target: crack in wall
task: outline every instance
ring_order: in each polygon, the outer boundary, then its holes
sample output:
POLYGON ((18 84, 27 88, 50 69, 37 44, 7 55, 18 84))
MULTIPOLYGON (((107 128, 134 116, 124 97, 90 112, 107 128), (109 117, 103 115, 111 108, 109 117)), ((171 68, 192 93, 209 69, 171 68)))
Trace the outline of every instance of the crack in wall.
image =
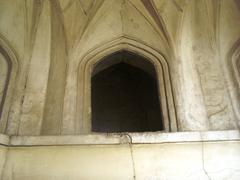
MULTIPOLYGON (((122 134, 123 137, 124 135, 127 139, 127 141, 125 141, 125 144, 126 142, 129 146, 131 157, 132 166, 133 170, 133 179, 136 180, 136 171, 134 158, 133 154, 133 150, 132 145, 133 145, 132 138, 129 134, 122 134)), ((124 141, 122 142, 124 143, 124 141)))
POLYGON ((204 159, 205 154, 204 149, 204 145, 203 138, 201 133, 200 131, 201 143, 201 150, 202 164, 202 168, 204 172, 204 173, 207 177, 209 180, 211 180, 211 178, 205 167, 205 157, 204 159))

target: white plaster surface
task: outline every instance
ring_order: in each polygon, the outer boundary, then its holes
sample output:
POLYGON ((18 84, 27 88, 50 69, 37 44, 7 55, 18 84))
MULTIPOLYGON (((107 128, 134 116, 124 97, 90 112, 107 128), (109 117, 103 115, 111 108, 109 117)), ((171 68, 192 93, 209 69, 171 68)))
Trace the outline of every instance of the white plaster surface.
POLYGON ((0 134, 0 179, 2 179, 2 174, 4 170, 6 159, 8 149, 9 141, 9 136, 2 134, 0 134))
POLYGON ((7 152, 8 148, 6 146, 0 145, 0 179, 2 179, 2 175, 4 170, 4 166, 6 161, 4 160, 6 160, 7 152))
POLYGON ((240 145, 239 141, 223 141, 221 142, 208 142, 203 144, 200 142, 153 144, 139 144, 105 145, 57 146, 11 147, 8 152, 8 158, 4 169, 3 180, 23 180, 37 179, 53 180, 69 179, 73 180, 78 179, 140 179, 175 180, 179 179, 194 180, 206 180, 210 179, 219 180, 239 180, 240 155, 239 152, 240 145))
POLYGON ((232 179, 236 180, 240 178, 240 158, 239 154, 240 150, 239 142, 233 141, 234 142, 216 143, 204 143, 204 148, 203 146, 204 152, 204 158, 205 168, 212 180, 213 179, 232 179))
POLYGON ((127 179, 132 179, 133 176, 130 151, 125 145, 123 146, 85 146, 45 147, 27 147, 13 148, 9 151, 8 162, 4 171, 3 180, 7 180, 20 179, 28 180, 32 179, 39 180, 45 179, 46 180, 51 179, 62 180, 69 179, 73 180, 82 179, 127 179), (21 160, 25 163, 20 163, 21 160), (11 163, 15 162, 14 165, 11 163), (16 162, 19 160, 19 163, 16 162))
POLYGON ((143 134, 132 133, 119 135, 115 134, 103 135, 104 134, 71 136, 17 136, 10 137, 0 134, 0 141, 2 145, 0 147, 0 171, 2 168, 2 180, 18 180, 43 179, 47 180, 76 179, 140 179, 175 180, 179 179, 194 180, 206 180, 210 179, 219 180, 238 180, 240 173, 240 138, 239 131, 211 131, 208 132, 155 133, 143 134))

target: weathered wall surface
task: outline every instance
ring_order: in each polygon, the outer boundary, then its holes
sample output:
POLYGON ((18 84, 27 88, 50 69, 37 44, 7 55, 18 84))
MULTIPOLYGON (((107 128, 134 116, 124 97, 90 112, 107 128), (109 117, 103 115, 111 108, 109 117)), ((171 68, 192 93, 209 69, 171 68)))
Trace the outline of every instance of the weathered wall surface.
POLYGON ((6 157, 7 151, 7 147, 0 145, 0 177, 1 179, 3 173, 6 157))
POLYGON ((8 136, 7 136, 0 134, 0 179, 2 179, 3 171, 4 173, 5 165, 7 156, 8 146, 7 148, 9 141, 9 140, 8 136))
MULTIPOLYGON (((201 142, 201 138, 194 142, 179 142, 152 144, 125 144, 119 141, 120 145, 86 145, 88 140, 81 136, 57 136, 55 140, 48 136, 44 140, 38 135, 73 135, 88 132, 81 128, 85 119, 91 116, 91 109, 86 104, 86 96, 90 99, 90 83, 85 79, 92 69, 91 63, 103 57, 113 50, 130 50, 151 60, 155 66, 157 72, 164 71, 162 76, 158 73, 159 79, 171 86, 160 91, 166 93, 167 114, 174 119, 174 131, 198 131, 239 129, 240 125, 240 0, 78 0, 0 0, 0 100, 1 106, 0 133, 15 135, 21 139, 20 135, 37 135, 33 138, 40 138, 40 143, 31 142, 35 145, 24 146, 24 136, 21 144, 9 146, 9 136, 0 135, 0 180, 14 180, 95 179, 168 179, 172 180, 177 179, 214 179, 218 180, 225 179, 238 180, 240 176, 240 147, 239 138, 224 140, 221 134, 213 133, 214 141, 201 142), (70 145, 58 143, 58 137, 64 138, 66 142, 72 142, 79 138, 85 143, 70 145), (44 145, 44 141, 51 142, 44 145)), ((169 138, 173 133, 165 135, 160 133, 153 138, 147 135, 137 137, 145 142, 147 136, 152 141, 156 138, 169 138)), ((173 140, 183 136, 180 132, 173 140)), ((99 144, 106 144, 104 137, 100 135, 104 140, 99 144)), ((194 139, 195 135, 188 138, 194 139)))
POLYGON ((92 0, 87 1, 67 0, 33 0, 0 1, 0 36, 15 55, 18 61, 17 74, 11 105, 6 111, 9 112, 1 131, 13 135, 68 134, 79 134, 80 115, 85 112, 80 112, 76 105, 79 97, 78 87, 81 80, 78 70, 79 65, 90 52, 121 37, 126 37, 157 51, 165 58, 169 69, 178 126, 178 131, 213 130, 236 129, 239 124, 240 114, 239 73, 236 73, 239 56, 240 20, 239 0, 233 0, 213 1, 215 0, 197 1, 177 0, 173 1, 121 0, 116 1, 92 0))
POLYGON ((56 180, 62 180, 69 179, 73 180, 84 179, 100 179, 109 180, 114 179, 121 180, 142 180, 147 179, 176 180, 180 179, 189 180, 206 180, 210 179, 215 180, 221 180, 225 179, 238 180, 240 176, 240 153, 240 142, 218 142, 196 143, 149 144, 141 145, 100 145, 66 146, 17 147, 13 147, 9 149, 7 162, 5 168, 2 180, 56 180))
POLYGON ((126 179, 139 180, 144 179, 175 180, 179 179, 194 180, 198 179, 201 180, 222 180, 226 179, 233 180, 238 180, 240 176, 240 141, 240 134, 236 129, 231 131, 188 132, 164 133, 151 133, 143 135, 141 133, 123 134, 107 134, 56 136, 8 136, 0 134, 0 180, 19 180, 44 179, 48 180, 83 179, 126 179))

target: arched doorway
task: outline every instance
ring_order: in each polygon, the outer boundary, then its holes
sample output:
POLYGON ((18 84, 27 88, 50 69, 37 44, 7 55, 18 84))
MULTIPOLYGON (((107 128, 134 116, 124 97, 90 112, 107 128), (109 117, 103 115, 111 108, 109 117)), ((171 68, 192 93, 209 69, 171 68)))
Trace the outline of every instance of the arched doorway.
POLYGON ((91 83, 91 87, 92 131, 95 132, 136 132, 159 131, 163 130, 163 120, 157 81, 157 77, 154 65, 144 58, 136 54, 125 51, 120 51, 104 58, 96 65, 92 73, 91 83))
MULTIPOLYGON (((172 90, 172 85, 169 71, 169 67, 168 63, 164 57, 159 52, 144 44, 128 38, 126 37, 121 37, 98 46, 97 48, 91 50, 79 58, 78 71, 77 77, 76 110, 74 115, 75 123, 74 129, 76 133, 87 134, 92 132, 92 121, 91 88, 92 88, 91 79, 97 73, 106 68, 96 68, 99 70, 95 70, 95 67, 103 61, 105 57, 107 57, 117 53, 118 52, 126 51, 133 54, 137 55, 142 58, 146 61, 153 65, 156 72, 156 77, 158 94, 161 98, 160 99, 160 107, 162 111, 163 130, 167 132, 170 131, 177 131, 177 125, 175 107, 172 90)), ((139 68, 137 64, 125 63, 142 71, 144 71, 149 74, 146 69, 143 69, 144 65, 139 68)), ((108 67, 115 65, 110 63, 103 63, 102 66, 108 65, 106 66, 108 67)), ((68 98, 72 98, 74 103, 74 98, 69 94, 68 98)), ((68 106, 74 109, 75 106, 72 102, 72 106, 68 106)), ((70 122, 64 120, 64 124, 70 122)), ((115 60, 110 62, 116 62, 115 60)))

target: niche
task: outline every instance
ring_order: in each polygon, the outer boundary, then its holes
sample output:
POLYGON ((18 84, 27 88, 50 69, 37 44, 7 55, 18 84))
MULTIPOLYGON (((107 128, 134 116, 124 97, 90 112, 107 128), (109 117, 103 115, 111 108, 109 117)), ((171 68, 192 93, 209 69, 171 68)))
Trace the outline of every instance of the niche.
POLYGON ((160 103, 159 86, 154 66, 150 61, 138 55, 125 51, 121 51, 108 56, 102 59, 94 68, 92 72, 91 85, 91 110, 92 108, 91 122, 92 132, 106 132, 110 133, 117 132, 151 132, 164 130, 162 111, 160 103))

